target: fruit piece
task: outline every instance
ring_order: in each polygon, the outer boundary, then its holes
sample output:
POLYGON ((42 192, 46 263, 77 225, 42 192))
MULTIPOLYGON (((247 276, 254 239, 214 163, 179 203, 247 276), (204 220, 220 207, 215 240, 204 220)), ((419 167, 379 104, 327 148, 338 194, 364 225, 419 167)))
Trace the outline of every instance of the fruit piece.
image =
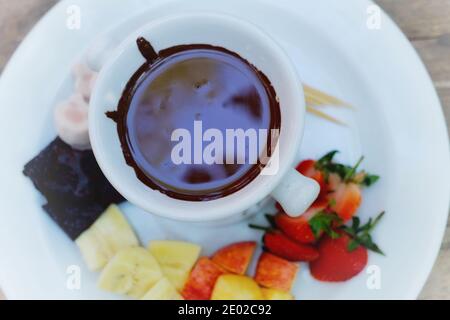
POLYGON ((127 295, 134 298, 140 298, 150 290, 163 276, 161 269, 156 260, 149 251, 141 247, 131 247, 119 251, 110 261, 105 267, 100 275, 98 286, 103 290, 115 293, 127 295))
POLYGON ((182 296, 179 294, 171 282, 166 278, 164 277, 158 281, 140 300, 183 300, 182 296))
POLYGON ((75 92, 81 94, 86 101, 89 101, 94 87, 98 76, 98 73, 90 69, 88 65, 84 63, 80 62, 73 66, 72 70, 75 80, 75 92))
POLYGON ((212 293, 211 300, 263 300, 263 296, 260 288, 256 282, 252 279, 246 276, 230 274, 226 274, 219 277, 214 288, 212 293))
POLYGON ((266 232, 263 239, 264 245, 270 252, 278 256, 291 261, 310 261, 314 260, 318 258, 318 251, 313 247, 308 245, 297 243, 291 240, 281 233, 279 232, 266 232))
POLYGON ((43 207, 49 215, 73 241, 84 231, 88 229, 111 203, 119 203, 124 201, 123 197, 116 191, 104 176, 97 163, 92 151, 80 151, 74 149, 57 137, 32 160, 26 164, 23 173, 31 179, 34 185, 43 195, 48 203, 43 207))
POLYGON ((342 180, 339 176, 339 175, 334 173, 330 173, 328 177, 328 181, 327 185, 328 193, 335 191, 342 182, 342 180))
POLYGON ((58 104, 54 110, 54 121, 56 129, 60 138, 75 149, 83 150, 90 149, 90 145, 88 125, 88 119, 89 105, 80 93, 74 94, 66 100, 58 104))
POLYGON ((245 274, 254 252, 256 246, 256 242, 249 241, 245 242, 240 242, 229 245, 218 250, 212 257, 212 261, 214 262, 226 270, 233 273, 240 274, 245 274))
POLYGON ((362 199, 360 186, 356 184, 352 183, 341 183, 334 192, 330 193, 328 197, 331 204, 331 209, 345 222, 351 219, 356 213, 361 203, 362 199))
POLYGON ((290 238, 296 241, 301 243, 308 244, 315 242, 316 240, 314 233, 309 224, 309 220, 316 214, 326 208, 324 206, 313 206, 300 216, 295 218, 291 217, 284 213, 280 212, 275 217, 275 223, 280 230, 290 238))
POLYGON ((264 287, 268 288, 277 289, 282 291, 289 292, 292 286, 295 279, 298 267, 295 263, 293 263, 269 253, 264 252, 260 256, 256 270, 255 279, 258 284, 264 287))
POLYGON ((341 226, 338 232, 339 238, 332 238, 327 235, 318 244, 319 258, 310 263, 310 271, 314 278, 322 281, 335 282, 345 281, 353 277, 362 271, 367 263, 368 258, 367 249, 383 254, 379 247, 372 241, 371 232, 376 226, 384 215, 384 211, 373 220, 371 218, 366 224, 361 225, 359 217, 353 217, 352 226, 341 226))
POLYGON ((336 174, 344 183, 355 183, 362 186, 370 186, 379 180, 379 176, 370 174, 363 170, 358 172, 358 168, 364 159, 362 155, 354 166, 344 165, 333 161, 334 156, 339 152, 335 150, 328 153, 318 160, 315 164, 315 168, 323 173, 326 181, 329 180, 329 176, 332 174, 336 174))
POLYGON ((225 271, 223 269, 206 257, 201 257, 198 261, 191 272, 185 285, 182 291, 183 297, 187 300, 209 300, 218 277, 222 275, 225 271))
POLYGON ((334 282, 346 281, 355 276, 363 270, 367 263, 368 257, 366 248, 359 246, 351 252, 347 249, 352 239, 347 234, 342 233, 341 238, 333 239, 326 235, 319 243, 318 249, 319 251, 319 258, 316 260, 310 263, 310 272, 314 278, 321 281, 334 282))
POLYGON ((315 167, 316 163, 316 161, 312 160, 304 160, 297 165, 296 170, 305 176, 313 179, 320 184, 321 194, 326 188, 325 177, 323 173, 315 167))
POLYGON ((294 300, 294 298, 292 294, 290 293, 275 289, 271 289, 263 288, 261 290, 263 294, 265 300, 294 300))
POLYGON ((82 233, 75 241, 81 251, 83 257, 89 269, 93 271, 97 271, 104 267, 113 256, 119 251, 124 248, 139 245, 138 241, 132 229, 119 209, 116 205, 111 205, 97 220, 90 228, 82 233))
POLYGON ((177 290, 181 290, 183 288, 189 273, 200 255, 201 247, 195 244, 186 242, 176 241, 167 241, 163 240, 161 241, 150 241, 148 248, 149 250, 159 263, 164 274, 173 284, 177 290))
POLYGON ((313 179, 318 183, 320 187, 320 191, 318 196, 316 200, 314 201, 313 206, 320 206, 326 207, 328 203, 327 202, 327 195, 329 191, 329 188, 327 176, 320 168, 320 164, 316 161, 312 160, 304 160, 298 165, 296 169, 305 176, 313 179))

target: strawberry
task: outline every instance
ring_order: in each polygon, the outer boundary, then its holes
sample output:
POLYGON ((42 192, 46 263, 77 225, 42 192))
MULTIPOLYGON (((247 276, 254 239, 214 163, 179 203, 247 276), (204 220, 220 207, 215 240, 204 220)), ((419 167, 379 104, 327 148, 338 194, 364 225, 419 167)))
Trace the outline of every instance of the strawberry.
POLYGON ((316 169, 316 161, 314 160, 304 160, 297 165, 296 170, 300 173, 305 176, 313 179, 317 182, 318 182, 321 188, 321 190, 325 189, 326 184, 325 181, 325 177, 321 170, 316 169))
POLYGON ((318 258, 318 251, 314 247, 307 245, 297 243, 288 238, 280 232, 266 232, 263 238, 263 242, 266 249, 272 253, 280 257, 290 261, 312 261, 318 258))
POLYGON ((361 186, 369 186, 376 182, 379 178, 378 176, 368 174, 363 171, 357 172, 357 170, 364 158, 362 156, 354 166, 347 166, 333 162, 333 158, 337 151, 332 151, 317 161, 315 166, 317 170, 319 170, 324 173, 325 177, 327 193, 326 198, 329 205, 334 212, 345 222, 351 219, 356 213, 361 203, 362 198, 361 193, 361 186))
POLYGON ((324 178, 325 183, 328 189, 327 191, 333 191, 335 186, 338 182, 351 183, 356 183, 357 185, 364 186, 368 187, 375 183, 379 178, 379 176, 370 174, 364 171, 357 171, 359 166, 365 157, 361 157, 354 166, 349 166, 334 162, 333 161, 334 156, 339 152, 337 151, 331 151, 318 160, 316 162, 314 166, 315 170, 320 171, 324 178))
POLYGON ((346 234, 342 234, 340 238, 334 239, 328 236, 324 236, 319 243, 318 249, 319 251, 319 258, 310 263, 310 272, 315 279, 328 282, 338 282, 348 280, 362 271, 366 265, 368 260, 367 249, 362 246, 359 246, 354 250, 350 252, 347 248, 352 239, 346 234))
POLYGON ((334 282, 346 281, 360 273, 366 265, 368 260, 367 248, 377 253, 384 254, 373 242, 370 233, 385 213, 381 213, 373 222, 371 218, 367 224, 361 226, 358 218, 353 218, 353 223, 351 227, 346 226, 342 226, 338 232, 339 237, 335 239, 326 234, 318 243, 319 258, 310 263, 310 272, 314 278, 321 281, 334 282))
POLYGON ((328 199, 330 204, 331 209, 345 222, 351 219, 356 213, 361 203, 362 199, 361 191, 360 186, 354 183, 341 183, 337 188, 337 189, 328 195, 328 199))
POLYGON ((317 161, 311 160, 304 160, 297 165, 296 170, 305 176, 315 180, 319 184, 320 188, 320 192, 317 198, 314 203, 316 205, 326 205, 326 200, 327 202, 326 196, 328 192, 328 187, 326 179, 326 176, 323 171, 318 168, 317 161))
POLYGON ((280 212, 275 215, 275 223, 278 228, 286 235, 290 238, 300 243, 309 244, 315 242, 316 238, 310 225, 309 220, 315 216, 318 212, 322 211, 326 207, 322 206, 313 206, 300 216, 295 218, 291 217, 284 213, 280 212))

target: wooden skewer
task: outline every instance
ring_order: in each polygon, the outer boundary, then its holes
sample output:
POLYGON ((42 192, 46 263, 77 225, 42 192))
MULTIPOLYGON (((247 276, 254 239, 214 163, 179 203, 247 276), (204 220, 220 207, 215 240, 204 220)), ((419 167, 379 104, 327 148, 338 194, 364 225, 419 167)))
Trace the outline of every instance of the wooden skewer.
POLYGON ((324 105, 323 101, 320 100, 316 98, 316 97, 309 94, 305 91, 305 98, 307 105, 313 106, 315 107, 319 107, 324 105))
POLYGON ((317 106, 322 105, 332 105, 341 106, 349 108, 354 109, 354 107, 347 103, 339 99, 320 91, 305 84, 303 84, 306 100, 308 104, 317 106))
POLYGON ((343 126, 347 126, 345 123, 315 108, 310 106, 306 106, 306 108, 307 112, 308 112, 324 119, 339 125, 343 126))

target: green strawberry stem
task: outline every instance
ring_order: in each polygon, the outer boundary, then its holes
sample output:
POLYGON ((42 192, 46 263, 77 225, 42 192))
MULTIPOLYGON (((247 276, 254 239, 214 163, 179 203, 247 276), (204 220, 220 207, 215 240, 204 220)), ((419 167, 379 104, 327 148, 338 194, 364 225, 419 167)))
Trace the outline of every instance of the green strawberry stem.
POLYGON ((253 229, 268 232, 274 229, 271 229, 273 228, 261 226, 253 224, 249 224, 248 226, 253 229))
POLYGON ((364 159, 364 156, 361 156, 357 162, 346 174, 343 180, 344 180, 345 184, 346 183, 350 182, 356 173, 356 171, 357 169, 364 159))
POLYGON ((351 226, 341 226, 341 230, 347 233, 352 239, 349 244, 347 248, 349 252, 353 251, 359 247, 360 245, 370 250, 380 254, 385 255, 384 253, 373 241, 370 233, 371 233, 384 215, 385 213, 383 210, 373 221, 371 217, 367 223, 361 226, 360 223, 360 219, 357 217, 353 217, 351 226))

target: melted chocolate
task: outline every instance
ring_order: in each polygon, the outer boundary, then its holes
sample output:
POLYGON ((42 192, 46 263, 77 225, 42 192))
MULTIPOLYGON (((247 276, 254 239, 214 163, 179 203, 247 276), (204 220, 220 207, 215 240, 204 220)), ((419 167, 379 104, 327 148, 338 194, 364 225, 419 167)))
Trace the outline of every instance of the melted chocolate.
MULTIPOLYGON (((140 38, 136 42, 142 55, 147 60, 130 79, 123 93, 116 111, 106 114, 117 123, 117 129, 126 163, 133 168, 140 181, 152 188, 174 198, 192 201, 205 201, 220 198, 237 191, 247 185, 259 174, 263 167, 263 163, 227 164, 174 164, 171 159, 171 151, 178 142, 171 142, 172 131, 179 128, 187 129, 194 138, 194 121, 201 120, 203 133, 210 128, 219 129, 225 139, 225 129, 280 129, 281 120, 279 106, 275 92, 267 77, 247 61, 235 53, 221 47, 203 44, 196 44, 175 46, 156 52, 147 40, 140 38)), ((270 156, 272 147, 269 134, 266 153, 270 156)), ((203 149, 209 143, 203 143, 203 149)), ((194 149, 192 142, 192 159, 194 149)))

